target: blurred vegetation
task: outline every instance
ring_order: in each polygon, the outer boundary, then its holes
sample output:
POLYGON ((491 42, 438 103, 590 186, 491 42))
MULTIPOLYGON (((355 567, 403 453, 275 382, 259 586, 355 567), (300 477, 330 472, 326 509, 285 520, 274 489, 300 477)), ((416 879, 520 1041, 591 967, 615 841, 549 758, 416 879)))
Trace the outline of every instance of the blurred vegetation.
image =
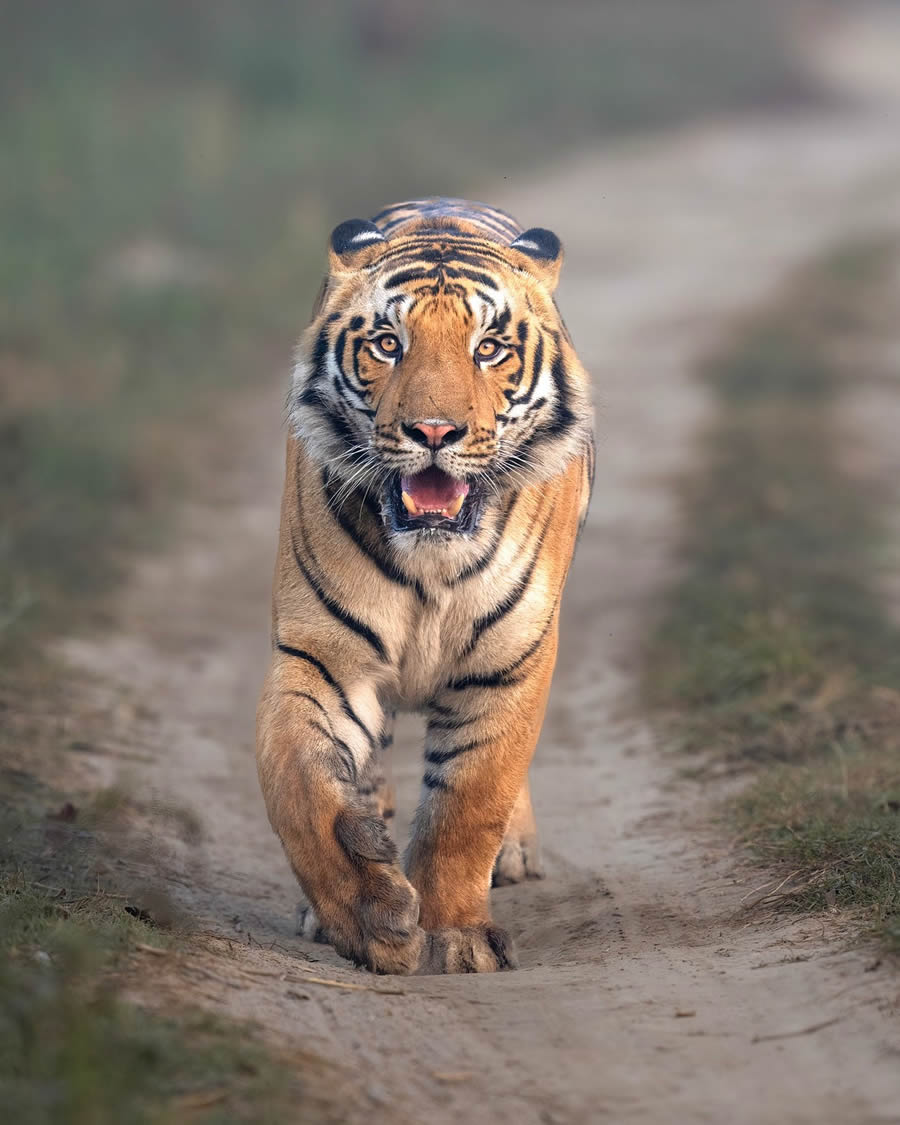
POLYGON ((366 214, 392 198, 423 194, 488 192, 493 181, 549 164, 561 153, 615 132, 665 125, 704 112, 803 97, 809 93, 784 54, 783 4, 696 0, 572 0, 552 7, 529 0, 435 6, 403 0, 340 0, 327 6, 271 0, 176 3, 172 0, 34 0, 29 4, 4 4, 0 48, 0 654, 8 658, 42 624, 61 628, 115 577, 122 546, 151 540, 189 454, 192 433, 205 429, 223 391, 266 384, 287 366, 290 345, 306 318, 330 225, 352 213, 366 214))
POLYGON ((25 1125, 119 1125, 174 1125, 187 1119, 204 1123, 259 1122, 335 1122, 342 1119, 335 1093, 335 1067, 311 1054, 280 1055, 261 1042, 252 1027, 234 1024, 190 1008, 149 1010, 126 1001, 122 988, 137 977, 144 988, 160 957, 147 964, 147 948, 174 951, 181 939, 160 922, 157 895, 152 915, 143 899, 109 889, 110 871, 118 869, 115 840, 97 827, 121 816, 130 802, 116 789, 95 794, 86 808, 78 808, 30 776, 6 770, 0 773, 0 1035, 0 1096, 7 1119, 25 1125))
POLYGON ((124 1002, 114 977, 136 942, 148 944, 141 922, 108 921, 90 895, 87 907, 62 905, 43 892, 3 883, 4 898, 0 907, 0 1088, 7 1118, 23 1125, 120 1125, 174 1125, 187 1119, 204 1123, 335 1122, 341 1119, 322 1094, 321 1072, 329 1069, 324 1059, 318 1069, 272 1053, 249 1027, 232 1024, 197 1010, 179 1010, 167 1015, 124 1002))
MULTIPOLYGON (((0 759, 22 766, 0 778, 0 1096, 10 1118, 24 1123, 327 1120, 306 1083, 308 1071, 269 1057, 244 1030, 182 1012, 167 1018, 127 1005, 118 985, 135 945, 170 942, 141 905, 100 892, 92 879, 93 843, 108 821, 144 812, 118 793, 100 793, 67 825, 62 797, 43 788, 30 771, 51 769, 67 739, 64 718, 72 706, 50 667, 10 672, 47 631, 72 628, 121 572, 129 549, 155 541, 200 436, 211 447, 221 402, 279 379, 312 301, 331 225, 395 199, 423 194, 487 194, 499 180, 547 167, 560 155, 617 133, 663 126, 705 113, 806 98, 811 94, 786 54, 779 0, 625 0, 432 5, 401 0, 337 0, 330 4, 232 0, 35 0, 0 5, 0 707, 0 759)), ((186 838, 194 822, 181 813, 186 838)))
POLYGON ((801 276, 712 360, 704 374, 719 401, 719 413, 707 437, 703 475, 686 486, 685 574, 670 595, 647 665, 647 694, 686 749, 701 754, 698 775, 752 771, 754 779, 731 810, 758 856, 790 877, 778 899, 800 909, 857 908, 900 948, 900 633, 869 583, 881 534, 878 490, 845 475, 837 458, 840 393, 860 380, 858 343, 871 329, 867 321, 897 249, 884 241, 846 248, 801 276))

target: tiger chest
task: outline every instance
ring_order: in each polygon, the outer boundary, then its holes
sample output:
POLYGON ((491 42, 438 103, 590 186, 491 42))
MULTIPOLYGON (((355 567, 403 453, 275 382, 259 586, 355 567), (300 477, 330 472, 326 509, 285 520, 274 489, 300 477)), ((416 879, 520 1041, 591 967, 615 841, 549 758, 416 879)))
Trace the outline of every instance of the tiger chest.
POLYGON ((471 635, 472 625, 478 614, 478 606, 472 599, 449 593, 423 608, 409 619, 404 630, 392 688, 393 702, 401 708, 417 709, 429 701, 447 682, 458 674, 463 652, 471 635))

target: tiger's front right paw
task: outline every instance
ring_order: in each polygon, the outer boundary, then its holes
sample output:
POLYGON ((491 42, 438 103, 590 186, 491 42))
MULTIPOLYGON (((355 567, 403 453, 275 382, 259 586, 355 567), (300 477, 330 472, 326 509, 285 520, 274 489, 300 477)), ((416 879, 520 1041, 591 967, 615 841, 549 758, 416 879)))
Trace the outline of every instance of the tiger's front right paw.
POLYGON ((353 907, 352 914, 344 918, 329 919, 324 928, 327 938, 341 955, 375 973, 408 975, 418 968, 425 939, 424 931, 418 926, 419 908, 418 894, 398 868, 387 868, 379 871, 375 886, 368 886, 353 907))

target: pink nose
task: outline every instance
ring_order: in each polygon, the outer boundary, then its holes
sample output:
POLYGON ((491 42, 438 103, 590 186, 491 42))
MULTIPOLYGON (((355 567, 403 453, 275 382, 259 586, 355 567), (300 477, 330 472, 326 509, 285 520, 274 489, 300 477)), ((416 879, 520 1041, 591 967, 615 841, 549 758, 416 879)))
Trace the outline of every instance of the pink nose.
POLYGON ((413 423, 412 429, 419 432, 424 435, 427 443, 432 448, 438 448, 442 443, 447 435, 456 431, 457 427, 451 424, 432 424, 423 422, 413 423))

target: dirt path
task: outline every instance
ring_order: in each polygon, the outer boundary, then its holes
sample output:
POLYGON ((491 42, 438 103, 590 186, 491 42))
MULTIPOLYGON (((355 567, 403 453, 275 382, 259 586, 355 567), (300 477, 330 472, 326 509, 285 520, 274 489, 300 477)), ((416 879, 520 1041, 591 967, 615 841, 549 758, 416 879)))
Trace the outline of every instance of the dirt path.
MULTIPOLYGON (((264 814, 252 757, 252 713, 267 654, 268 595, 282 470, 281 386, 266 387, 222 439, 208 485, 187 509, 176 550, 142 563, 120 601, 119 631, 98 641, 67 642, 67 658, 99 674, 98 703, 112 715, 107 754, 96 761, 99 777, 185 801, 200 813, 206 831, 202 854, 162 840, 172 893, 212 932, 232 938, 231 955, 219 955, 199 1000, 257 1020, 275 1036, 332 1055, 349 1069, 355 1116, 396 1121, 549 1122, 900 1122, 900 1025, 896 1022, 897 983, 827 937, 827 923, 748 922, 737 910, 747 890, 723 844, 699 828, 709 796, 674 778, 633 702, 637 661, 649 606, 668 578, 678 528, 670 483, 691 464, 694 438, 710 407, 691 370, 731 317, 764 297, 789 269, 859 226, 900 229, 900 105, 886 83, 849 109, 721 123, 610 149, 490 197, 527 221, 552 225, 567 238, 569 253, 561 305, 598 388, 600 441, 596 498, 568 588, 559 669, 533 776, 549 876, 544 883, 495 891, 495 913, 517 939, 523 968, 514 975, 402 980, 402 996, 308 985, 306 1001, 277 977, 308 954, 324 977, 385 987, 290 933, 296 889, 264 814)), ((401 809, 409 817, 420 777, 420 752, 409 724, 395 762, 401 809)), ((846 58, 829 43, 822 66, 846 58)))

